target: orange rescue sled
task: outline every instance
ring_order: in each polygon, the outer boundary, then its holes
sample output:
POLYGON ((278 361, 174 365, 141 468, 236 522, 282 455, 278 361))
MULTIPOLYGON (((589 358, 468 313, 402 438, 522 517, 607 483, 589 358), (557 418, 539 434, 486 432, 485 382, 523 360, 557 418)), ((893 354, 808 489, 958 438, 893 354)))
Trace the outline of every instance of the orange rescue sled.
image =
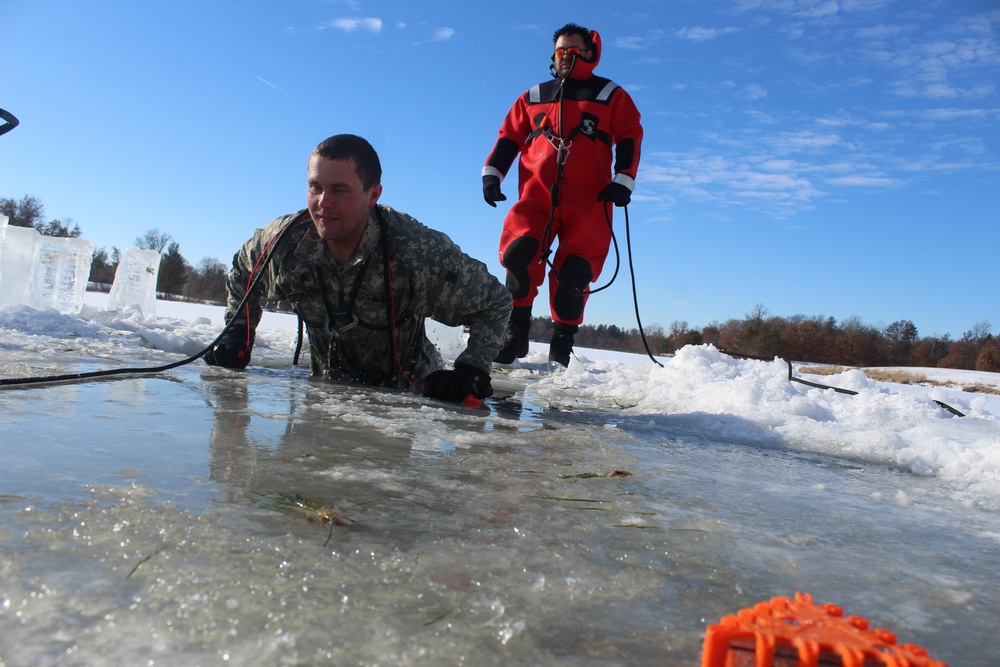
POLYGON ((794 601, 780 596, 722 618, 719 623, 708 627, 704 643, 701 667, 947 667, 946 663, 929 657, 925 649, 915 644, 897 644, 896 634, 883 629, 870 630, 867 619, 855 616, 844 617, 843 609, 833 604, 816 605, 810 594, 796 593, 794 601))

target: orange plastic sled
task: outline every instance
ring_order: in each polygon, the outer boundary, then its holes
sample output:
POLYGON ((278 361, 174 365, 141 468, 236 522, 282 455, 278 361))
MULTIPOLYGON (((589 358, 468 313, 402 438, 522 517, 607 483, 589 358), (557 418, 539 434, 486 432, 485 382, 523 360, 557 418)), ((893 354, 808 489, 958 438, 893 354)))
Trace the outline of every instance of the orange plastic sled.
POLYGON ((926 649, 914 644, 898 644, 896 635, 884 629, 870 630, 867 619, 855 616, 844 617, 843 609, 833 604, 816 605, 810 594, 796 593, 794 601, 784 597, 778 597, 724 617, 719 622, 706 628, 701 667, 947 667, 946 663, 929 657, 926 649))

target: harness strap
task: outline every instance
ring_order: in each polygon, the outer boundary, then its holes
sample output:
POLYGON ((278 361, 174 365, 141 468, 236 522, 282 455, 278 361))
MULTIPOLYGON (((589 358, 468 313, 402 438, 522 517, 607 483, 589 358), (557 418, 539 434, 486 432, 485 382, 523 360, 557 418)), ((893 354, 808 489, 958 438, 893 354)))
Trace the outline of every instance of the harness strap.
POLYGON ((387 376, 395 381, 398 366, 395 362, 398 358, 398 343, 396 335, 394 304, 392 288, 390 256, 388 246, 388 223, 377 204, 374 208, 376 217, 379 223, 380 235, 380 242, 382 250, 384 265, 384 285, 388 331, 392 353, 391 358, 387 361, 388 367, 387 376))

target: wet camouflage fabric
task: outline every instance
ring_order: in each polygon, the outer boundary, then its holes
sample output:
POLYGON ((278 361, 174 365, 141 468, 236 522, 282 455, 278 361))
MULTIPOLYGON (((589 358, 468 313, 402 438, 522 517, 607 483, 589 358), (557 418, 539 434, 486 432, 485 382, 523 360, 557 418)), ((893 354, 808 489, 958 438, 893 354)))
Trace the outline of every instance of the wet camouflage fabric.
POLYGON ((329 256, 306 210, 279 218, 257 231, 235 256, 227 281, 228 297, 227 319, 249 320, 254 331, 262 316, 262 300, 287 302, 304 321, 309 338, 312 376, 403 389, 420 382, 427 374, 444 366, 439 353, 425 335, 424 321, 428 316, 448 326, 466 326, 470 332, 467 348, 456 360, 488 371, 500 347, 511 308, 510 292, 489 272, 485 264, 463 253, 448 237, 389 207, 378 205, 372 213, 355 257, 341 265, 329 256), (243 312, 237 313, 253 271, 278 233, 288 224, 290 228, 277 244, 274 255, 243 312), (393 328, 386 302, 386 275, 379 216, 387 226, 388 249, 398 360, 394 358, 390 336, 393 328))

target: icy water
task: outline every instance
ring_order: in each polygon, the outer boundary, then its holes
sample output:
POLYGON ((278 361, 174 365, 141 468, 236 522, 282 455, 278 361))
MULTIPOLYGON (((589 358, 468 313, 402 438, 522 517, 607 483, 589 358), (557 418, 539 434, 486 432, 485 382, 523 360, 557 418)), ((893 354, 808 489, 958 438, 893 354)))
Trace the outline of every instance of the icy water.
POLYGON ((936 481, 902 471, 724 438, 747 429, 723 416, 683 415, 629 417, 626 411, 554 411, 532 393, 474 410, 430 402, 412 395, 312 383, 301 373, 259 368, 240 374, 198 364, 159 376, 0 391, 0 665, 697 665, 705 626, 758 601, 803 590, 927 648, 954 667, 997 664, 990 644, 1000 616, 1000 515, 919 492, 936 481), (325 524, 275 501, 297 495, 321 505, 347 525, 325 524))

